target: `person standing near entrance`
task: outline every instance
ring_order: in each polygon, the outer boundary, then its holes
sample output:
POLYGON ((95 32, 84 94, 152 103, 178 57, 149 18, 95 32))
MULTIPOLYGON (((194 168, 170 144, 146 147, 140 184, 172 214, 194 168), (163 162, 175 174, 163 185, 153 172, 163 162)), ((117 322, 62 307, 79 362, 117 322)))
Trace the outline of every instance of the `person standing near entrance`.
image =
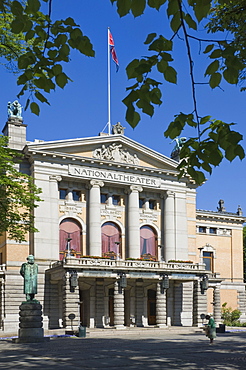
POLYGON ((206 332, 206 336, 210 339, 210 344, 213 344, 213 341, 216 337, 216 326, 215 321, 210 315, 206 315, 206 319, 209 320, 206 327, 207 328, 206 332))

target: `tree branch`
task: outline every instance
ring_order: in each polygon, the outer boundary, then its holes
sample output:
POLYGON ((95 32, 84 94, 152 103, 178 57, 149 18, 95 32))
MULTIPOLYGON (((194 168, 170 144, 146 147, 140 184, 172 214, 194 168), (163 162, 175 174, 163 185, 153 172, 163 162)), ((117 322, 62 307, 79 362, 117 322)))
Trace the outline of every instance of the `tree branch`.
POLYGON ((192 89, 192 96, 194 108, 195 118, 197 123, 197 127, 199 140, 200 142, 200 131, 199 118, 197 106, 196 95, 195 85, 194 74, 194 63, 192 59, 191 50, 189 42, 188 34, 186 29, 183 17, 182 5, 180 0, 178 0, 179 9, 180 13, 181 26, 183 30, 184 34, 185 42, 187 50, 188 57, 189 63, 190 73, 192 89))

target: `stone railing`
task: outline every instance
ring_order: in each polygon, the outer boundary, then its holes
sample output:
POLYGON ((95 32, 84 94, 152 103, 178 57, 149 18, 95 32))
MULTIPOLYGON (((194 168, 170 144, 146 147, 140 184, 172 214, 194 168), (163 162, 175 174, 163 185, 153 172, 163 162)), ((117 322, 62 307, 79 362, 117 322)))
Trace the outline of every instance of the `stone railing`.
POLYGON ((66 258, 62 261, 57 261, 50 266, 53 268, 59 266, 88 269, 93 268, 110 269, 114 268, 121 269, 119 268, 133 270, 137 269, 154 270, 173 270, 177 271, 184 270, 194 272, 198 271, 205 270, 205 264, 191 263, 173 262, 167 263, 163 261, 156 261, 134 260, 114 260, 99 258, 77 258, 72 257, 66 258))

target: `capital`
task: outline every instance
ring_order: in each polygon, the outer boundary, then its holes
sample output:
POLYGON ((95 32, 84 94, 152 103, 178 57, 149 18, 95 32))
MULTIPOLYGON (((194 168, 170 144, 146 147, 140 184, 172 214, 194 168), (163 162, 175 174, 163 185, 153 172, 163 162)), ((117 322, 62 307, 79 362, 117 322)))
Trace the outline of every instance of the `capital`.
POLYGON ((62 176, 50 175, 49 178, 50 181, 54 182, 58 182, 62 181, 62 176))
POLYGON ((130 187, 130 191, 133 192, 142 192, 143 190, 143 188, 141 186, 137 185, 131 185, 130 187))
POLYGON ((164 196, 166 198, 164 199, 171 198, 172 197, 173 199, 175 195, 176 194, 172 191, 167 190, 164 196))
POLYGON ((90 186, 90 188, 95 187, 102 187, 104 186, 104 182, 103 181, 95 180, 91 180, 89 184, 90 186))

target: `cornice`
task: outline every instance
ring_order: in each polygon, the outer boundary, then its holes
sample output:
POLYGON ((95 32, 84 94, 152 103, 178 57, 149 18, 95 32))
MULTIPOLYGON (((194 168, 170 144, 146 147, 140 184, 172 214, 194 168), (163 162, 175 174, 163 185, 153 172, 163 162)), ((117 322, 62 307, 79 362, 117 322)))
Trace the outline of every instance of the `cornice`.
POLYGON ((246 222, 246 217, 244 217, 235 213, 225 212, 220 212, 201 210, 196 210, 196 217, 197 219, 201 219, 208 220, 208 219, 217 220, 222 221, 220 220, 227 221, 228 221, 240 223, 242 224, 246 222))

